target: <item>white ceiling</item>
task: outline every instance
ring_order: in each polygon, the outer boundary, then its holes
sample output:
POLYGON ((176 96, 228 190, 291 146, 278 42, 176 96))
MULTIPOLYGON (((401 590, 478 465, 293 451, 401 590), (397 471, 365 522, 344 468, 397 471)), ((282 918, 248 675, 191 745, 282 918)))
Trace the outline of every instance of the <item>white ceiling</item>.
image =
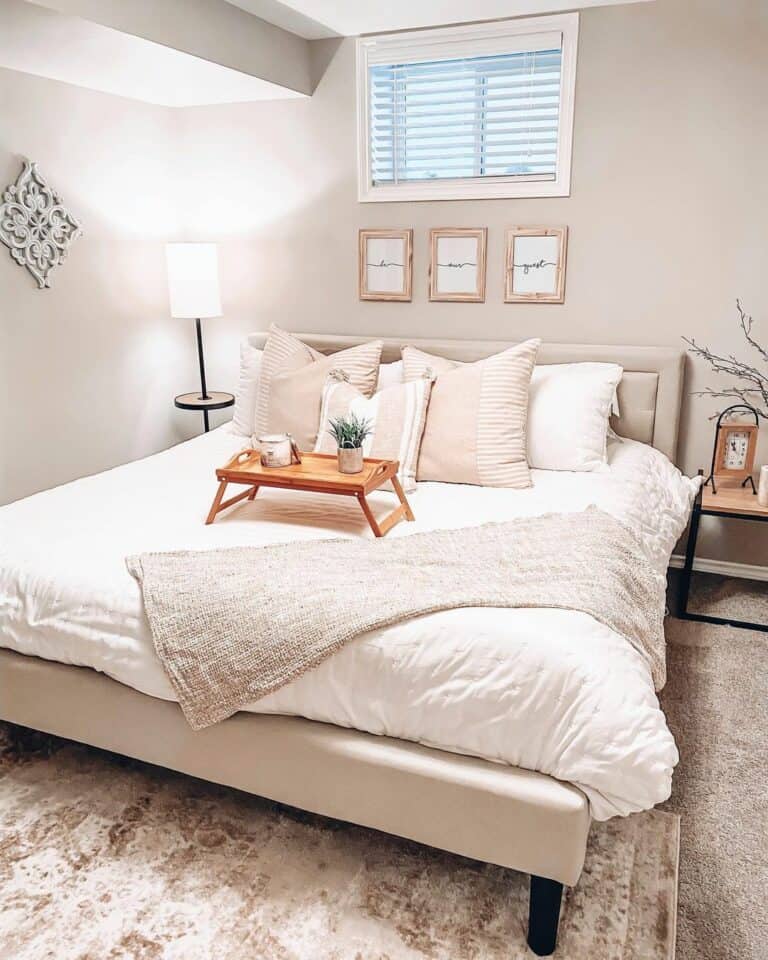
MULTIPOLYGON (((226 0, 230 3, 273 24, 307 39, 320 39, 338 36, 338 31, 314 19, 313 7, 321 5, 310 2, 304 4, 278 0, 226 0)), ((366 0, 359 0, 362 4, 366 0)))
POLYGON ((337 35, 346 36, 504 18, 632 2, 648 2, 648 0, 559 0, 227 0, 235 5, 268 21, 309 39, 315 39, 337 35))
MULTIPOLYGON (((302 97, 300 93, 224 64, 179 50, 164 41, 157 42, 44 6, 48 0, 0 0, 0 66, 158 105, 177 107, 302 97)), ((500 18, 643 0, 463 0, 225 0, 266 21, 309 40, 500 18)))
POLYGON ((63 14, 19 0, 0 0, 0 66, 150 103, 174 107, 301 97, 300 93, 211 61, 76 17, 63 14))

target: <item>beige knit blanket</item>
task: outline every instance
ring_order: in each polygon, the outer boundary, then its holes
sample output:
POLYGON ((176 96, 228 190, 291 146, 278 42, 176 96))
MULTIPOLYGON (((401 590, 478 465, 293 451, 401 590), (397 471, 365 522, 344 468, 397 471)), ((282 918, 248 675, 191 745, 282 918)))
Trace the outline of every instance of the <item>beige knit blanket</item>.
POLYGON ((207 727, 298 678, 364 632, 430 612, 461 607, 552 607, 585 612, 617 632, 647 657, 657 688, 665 682, 664 589, 634 536, 616 520, 594 507, 582 513, 548 515, 461 529, 441 530, 382 540, 350 539, 303 541, 271 546, 145 554, 127 559, 128 568, 141 585, 154 644, 189 724, 196 729, 207 727))

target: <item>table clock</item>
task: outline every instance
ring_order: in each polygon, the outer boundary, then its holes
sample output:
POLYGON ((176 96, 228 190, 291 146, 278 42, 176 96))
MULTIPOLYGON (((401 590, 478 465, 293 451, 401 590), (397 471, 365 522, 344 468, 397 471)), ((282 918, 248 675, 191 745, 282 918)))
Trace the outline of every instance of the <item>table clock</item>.
POLYGON ((741 486, 751 485, 753 494, 757 493, 752 475, 753 473, 758 431, 758 413, 754 408, 746 404, 738 404, 729 407, 720 414, 717 419, 710 474, 705 481, 705 485, 711 483, 713 495, 717 493, 716 483, 725 480, 741 480, 741 486), (741 414, 750 414, 754 419, 754 424, 728 418, 737 411, 741 414))

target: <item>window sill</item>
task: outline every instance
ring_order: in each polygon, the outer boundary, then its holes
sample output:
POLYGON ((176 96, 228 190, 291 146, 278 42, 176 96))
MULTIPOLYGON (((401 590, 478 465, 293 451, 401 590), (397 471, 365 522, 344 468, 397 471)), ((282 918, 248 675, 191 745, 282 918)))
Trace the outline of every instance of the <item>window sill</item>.
POLYGON ((570 179, 562 178, 558 180, 525 180, 484 182, 480 180, 458 181, 429 181, 404 183, 398 185, 360 186, 358 200, 363 203, 378 202, 399 202, 453 200, 508 199, 556 197, 570 197, 570 179))

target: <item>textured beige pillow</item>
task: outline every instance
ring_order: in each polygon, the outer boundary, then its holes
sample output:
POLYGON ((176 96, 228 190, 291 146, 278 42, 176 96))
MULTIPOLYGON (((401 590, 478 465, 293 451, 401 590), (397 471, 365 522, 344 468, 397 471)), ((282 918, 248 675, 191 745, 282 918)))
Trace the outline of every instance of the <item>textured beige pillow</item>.
POLYGON ((405 382, 427 375, 437 376, 432 392, 417 470, 417 479, 491 486, 523 488, 532 485, 526 455, 526 428, 529 386, 540 339, 526 341, 500 353, 474 363, 460 363, 431 355, 412 347, 402 348, 405 382))
POLYGON ((364 456, 399 461, 398 477, 405 491, 414 490, 417 460, 425 424, 432 383, 431 379, 423 377, 381 389, 371 399, 367 398, 350 383, 331 375, 324 386, 318 437, 314 452, 325 453, 336 453, 336 443, 327 430, 329 420, 352 413, 371 422, 373 433, 365 440, 363 448, 364 456))
POLYGON ((331 370, 340 369, 346 374, 350 382, 366 396, 371 396, 376 388, 382 345, 382 341, 373 341, 327 356, 316 351, 291 334, 271 324, 262 359, 254 419, 254 439, 265 433, 290 432, 301 450, 312 450, 316 440, 323 386, 331 370))

